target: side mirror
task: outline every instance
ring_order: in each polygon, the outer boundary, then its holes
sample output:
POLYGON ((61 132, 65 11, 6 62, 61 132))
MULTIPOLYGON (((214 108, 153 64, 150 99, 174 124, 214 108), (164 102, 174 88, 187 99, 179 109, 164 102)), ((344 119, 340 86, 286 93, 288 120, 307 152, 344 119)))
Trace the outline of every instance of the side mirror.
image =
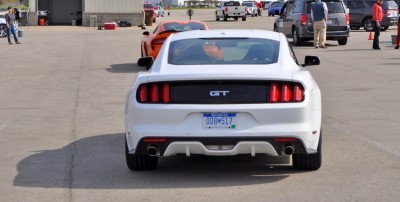
POLYGON ((144 37, 145 36, 149 36, 150 35, 149 31, 144 31, 146 32, 143 32, 144 37))
POLYGON ((305 60, 304 64, 302 64, 303 67, 315 65, 320 65, 320 61, 319 57, 315 56, 305 56, 305 60))
POLYGON ((139 58, 137 63, 139 67, 146 67, 146 70, 150 69, 150 68, 152 65, 154 61, 153 57, 141 57, 143 58, 139 58))

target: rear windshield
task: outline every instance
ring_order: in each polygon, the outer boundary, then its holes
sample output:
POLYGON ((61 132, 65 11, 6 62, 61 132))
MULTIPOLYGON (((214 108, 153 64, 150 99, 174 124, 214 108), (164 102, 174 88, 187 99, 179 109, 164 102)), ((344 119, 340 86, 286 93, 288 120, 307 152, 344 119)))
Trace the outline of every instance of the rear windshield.
POLYGON ((395 1, 391 0, 387 0, 389 1, 386 1, 388 5, 388 8, 393 9, 394 8, 398 8, 398 6, 395 1))
POLYGON ((153 8, 153 5, 151 4, 144 4, 144 6, 143 4, 144 8, 153 8))
POLYGON ((232 1, 230 2, 226 2, 222 5, 227 6, 240 6, 240 3, 237 1, 232 1))
POLYGON ((253 3, 251 2, 243 2, 242 5, 245 6, 249 7, 253 7, 253 3))
POLYGON ((271 5, 271 7, 282 7, 283 5, 283 3, 281 2, 273 2, 271 5))
MULTIPOLYGON (((345 13, 344 7, 341 2, 342 1, 324 1, 326 4, 328 9, 328 13, 345 13)), ((313 3, 315 3, 316 2, 307 1, 307 13, 310 14, 311 12, 311 7, 313 3)))
POLYGON ((171 42, 169 49, 168 60, 168 64, 181 65, 227 64, 270 64, 278 62, 279 50, 279 41, 256 38, 208 38, 206 39, 187 39, 171 42))
POLYGON ((205 28, 204 24, 192 22, 185 24, 183 24, 175 22, 170 22, 172 23, 167 23, 163 25, 165 31, 174 31, 172 30, 179 31, 197 30, 205 30, 205 28))

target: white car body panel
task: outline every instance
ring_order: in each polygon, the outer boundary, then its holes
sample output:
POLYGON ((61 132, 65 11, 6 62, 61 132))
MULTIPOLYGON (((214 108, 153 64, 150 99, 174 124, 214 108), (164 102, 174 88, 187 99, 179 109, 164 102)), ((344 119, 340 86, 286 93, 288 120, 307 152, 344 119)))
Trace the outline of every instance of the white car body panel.
MULTIPOLYGON (((127 96, 125 115, 125 127, 127 143, 129 153, 134 154, 141 139, 151 137, 272 137, 295 137, 302 141, 308 152, 312 153, 317 150, 320 135, 321 123, 321 94, 318 86, 308 71, 303 71, 290 55, 286 37, 280 33, 257 30, 209 30, 205 31, 189 31, 171 35, 165 42, 151 68, 148 72, 140 72, 133 83, 127 96), (186 81, 189 80, 252 80, 256 81, 263 80, 296 81, 304 86, 304 101, 297 103, 224 104, 146 104, 138 103, 136 99, 136 91, 140 84, 149 82, 170 81, 186 81), (263 38, 281 41, 279 57, 277 63, 265 65, 176 65, 168 64, 167 52, 171 41, 194 38, 205 38, 213 36, 231 38, 247 36, 254 38, 263 38), (203 113, 237 113, 237 129, 206 129, 202 127, 202 121, 203 113)), ((263 153, 274 156, 279 155, 268 142, 240 142, 233 148, 218 151, 207 149, 207 146, 195 141, 185 142, 176 141, 165 150, 164 157, 178 153, 213 155, 226 155, 263 153)))

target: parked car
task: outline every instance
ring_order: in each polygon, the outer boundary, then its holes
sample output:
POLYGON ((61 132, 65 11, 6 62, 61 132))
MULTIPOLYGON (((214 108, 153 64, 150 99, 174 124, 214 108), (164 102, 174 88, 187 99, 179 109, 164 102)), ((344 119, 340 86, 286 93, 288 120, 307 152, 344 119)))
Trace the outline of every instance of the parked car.
POLYGON ((156 10, 157 16, 158 17, 164 17, 164 8, 160 6, 157 6, 156 10))
POLYGON ((251 15, 251 17, 258 16, 257 8, 258 10, 258 8, 255 2, 253 1, 244 1, 243 3, 242 1, 242 6, 245 6, 247 8, 246 11, 246 15, 251 15))
POLYGON ((268 1, 261 1, 263 5, 263 10, 268 10, 269 9, 271 4, 273 4, 271 3, 277 1, 275 0, 270 0, 268 1))
POLYGON ((228 18, 234 18, 232 19, 237 20, 241 17, 242 21, 246 21, 246 17, 247 9, 246 7, 241 5, 239 1, 227 1, 223 2, 219 2, 216 8, 216 13, 215 11, 216 17, 216 21, 219 21, 221 17, 225 21, 227 21, 228 18))
POLYGON ((0 37, 6 37, 7 35, 7 28, 6 21, 4 15, 0 15, 0 37))
MULTIPOLYGON (((198 30, 178 33, 168 36, 155 62, 150 56, 138 59, 138 66, 150 68, 147 72, 139 73, 130 87, 126 98, 125 117, 125 155, 128 168, 132 170, 152 170, 157 168, 158 158, 184 154, 188 157, 192 155, 223 156, 232 156, 242 154, 250 156, 262 155, 291 157, 294 170, 316 170, 320 168, 322 160, 321 105, 321 96, 320 89, 310 73, 299 64, 284 34, 262 30, 198 30), (221 50, 223 56, 219 58, 207 53, 206 47, 211 47, 221 50)), ((314 56, 306 56, 304 66, 320 64, 319 58, 314 56)))
POLYGON ((274 2, 272 2, 268 10, 268 16, 274 16, 277 12, 279 13, 282 8, 284 4, 284 2, 278 1, 274 2))
POLYGON ((143 6, 145 12, 152 12, 153 14, 153 23, 157 22, 156 21, 157 14, 154 8, 153 4, 149 3, 144 3, 143 6))
MULTIPOLYGON (((372 8, 376 1, 374 0, 343 0, 345 4, 349 10, 350 20, 350 28, 353 30, 359 30, 361 26, 367 32, 373 31, 372 18, 372 8)), ((398 6, 395 1, 391 0, 384 0, 382 4, 382 8, 384 15, 381 24, 381 30, 386 31, 390 26, 397 25, 398 15, 398 6)))
MULTIPOLYGON (((276 18, 274 25, 274 31, 281 32, 287 36, 293 38, 294 45, 301 45, 303 41, 309 40, 313 40, 314 36, 313 22, 311 16, 311 6, 314 0, 288 0, 283 7, 281 11, 280 16, 276 18)), ((329 40, 337 40, 340 45, 346 45, 347 43, 350 31, 349 24, 349 16, 346 12, 346 8, 342 0, 322 0, 327 4, 328 12, 328 18, 326 22, 327 26, 326 39, 329 40)))
POLYGON ((156 59, 161 48, 164 42, 171 34, 184 31, 195 30, 209 30, 208 26, 204 23, 200 21, 190 20, 192 21, 181 21, 171 20, 167 21, 161 21, 152 34, 147 31, 143 33, 144 36, 141 41, 141 57, 152 57, 156 59))

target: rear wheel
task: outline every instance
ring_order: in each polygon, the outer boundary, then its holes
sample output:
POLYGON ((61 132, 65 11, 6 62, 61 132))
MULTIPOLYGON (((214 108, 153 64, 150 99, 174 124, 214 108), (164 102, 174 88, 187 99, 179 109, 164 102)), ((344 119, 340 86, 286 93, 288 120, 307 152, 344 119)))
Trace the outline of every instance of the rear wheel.
POLYGON ((302 40, 299 36, 298 32, 296 28, 293 28, 292 32, 293 40, 293 44, 297 46, 301 45, 302 44, 302 40))
POLYGON ((346 45, 348 40, 348 37, 344 37, 340 39, 339 38, 338 43, 340 45, 346 45))
POLYGON ((311 154, 293 154, 292 157, 293 164, 293 168, 297 170, 317 170, 321 167, 322 163, 322 132, 321 132, 317 150, 317 153, 311 154))
POLYGON ((372 18, 369 17, 367 18, 363 21, 363 24, 364 30, 369 32, 373 31, 373 29, 372 18))
POLYGON ((6 37, 7 35, 7 29, 6 25, 0 25, 0 37, 6 37))
POLYGON ((242 21, 246 21, 246 16, 244 16, 243 18, 242 16, 242 21))
POLYGON ((141 171, 148 170, 152 170, 156 169, 158 162, 158 157, 153 157, 146 154, 147 155, 143 155, 129 154, 127 144, 125 140, 125 149, 126 161, 127 165, 130 170, 143 170, 141 171))

